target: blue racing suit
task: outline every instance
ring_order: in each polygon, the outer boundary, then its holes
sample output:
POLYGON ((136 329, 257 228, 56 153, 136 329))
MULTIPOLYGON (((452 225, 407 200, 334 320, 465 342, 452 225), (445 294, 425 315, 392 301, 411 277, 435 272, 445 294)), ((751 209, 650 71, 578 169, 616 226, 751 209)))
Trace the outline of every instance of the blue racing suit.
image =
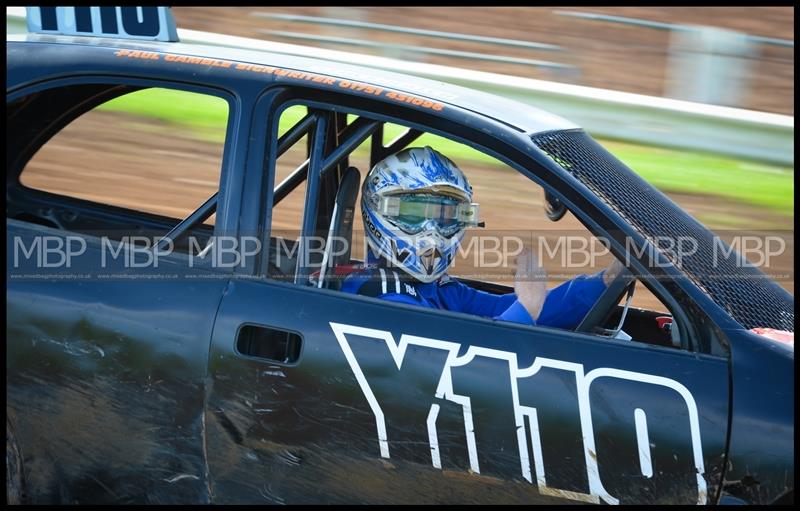
POLYGON ((590 275, 580 275, 548 291, 544 304, 537 320, 533 319, 514 294, 497 295, 474 289, 445 275, 433 283, 424 283, 412 278, 399 269, 373 264, 348 275, 342 283, 342 291, 376 297, 391 301, 472 314, 480 316, 530 325, 539 325, 574 330, 606 288, 602 278, 603 271, 590 275))

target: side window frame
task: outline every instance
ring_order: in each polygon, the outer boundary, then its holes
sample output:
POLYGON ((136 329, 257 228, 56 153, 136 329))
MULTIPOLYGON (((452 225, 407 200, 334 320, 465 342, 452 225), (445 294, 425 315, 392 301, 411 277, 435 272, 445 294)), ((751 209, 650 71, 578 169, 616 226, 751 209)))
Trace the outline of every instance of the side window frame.
MULTIPOLYGON (((549 180, 542 177, 549 171, 537 161, 526 173, 522 171, 522 164, 489 147, 467 137, 448 131, 444 122, 441 128, 411 120, 414 116, 421 117, 426 114, 405 107, 385 104, 376 100, 367 100, 338 92, 322 92, 318 90, 299 87, 287 88, 288 95, 275 94, 267 108, 272 123, 268 133, 267 145, 277 149, 277 137, 280 114, 290 106, 303 105, 319 111, 342 112, 380 123, 377 132, 382 133, 383 123, 397 124, 407 128, 408 132, 431 133, 467 145, 504 163, 562 201, 593 236, 602 236, 616 244, 602 223, 592 218, 553 187, 549 180), (396 111, 404 115, 391 115, 387 110, 396 111), (360 100, 360 105, 351 104, 360 100)), ((679 326, 681 337, 688 340, 688 345, 684 350, 650 345, 654 349, 664 349, 674 352, 709 354, 713 353, 712 349, 700 350, 699 335, 694 321, 690 321, 683 305, 656 279, 638 279, 649 290, 667 307, 679 326)), ((266 208, 264 228, 264 260, 268 257, 271 231, 271 211, 274 206, 272 197, 279 190, 273 189, 275 173, 276 152, 268 149, 264 163, 264 170, 268 176, 268 193, 264 204, 266 208)), ((600 342, 628 342, 608 339, 593 334, 568 331, 572 335, 586 336, 600 342)), ((634 258, 631 262, 633 267, 643 275, 652 276, 651 270, 634 258)), ((312 223, 305 206, 303 212, 303 236, 310 231, 307 227, 312 223)), ((305 204, 312 203, 316 190, 306 190, 305 204)), ((384 157, 374 150, 370 154, 370 165, 384 157)), ((267 278, 264 265, 260 265, 261 271, 256 274, 260 278, 267 278)), ((463 315, 453 311, 437 310, 438 313, 463 315)), ((715 336, 706 345, 719 344, 715 336)), ((613 225, 613 219, 605 218, 603 222, 613 225)), ((338 291, 318 290, 324 292, 341 293, 338 291)), ((307 176, 293 185, 297 187, 307 176)), ((295 284, 301 281, 295 274, 295 284)), ((521 131, 519 137, 528 138, 521 131)), ((509 143, 497 142, 507 147, 509 143)), ((543 328, 535 326, 527 328, 543 328)))

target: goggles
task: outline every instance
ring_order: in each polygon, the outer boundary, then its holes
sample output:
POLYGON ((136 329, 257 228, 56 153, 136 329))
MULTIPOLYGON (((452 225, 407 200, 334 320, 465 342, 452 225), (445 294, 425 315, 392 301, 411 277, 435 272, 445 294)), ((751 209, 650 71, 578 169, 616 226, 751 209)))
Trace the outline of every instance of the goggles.
POLYGON ((409 234, 416 234, 423 230, 426 224, 431 221, 435 222, 440 232, 446 235, 451 235, 466 227, 478 226, 479 205, 475 203, 470 203, 446 196, 429 194, 402 194, 381 197, 378 206, 379 212, 409 234))

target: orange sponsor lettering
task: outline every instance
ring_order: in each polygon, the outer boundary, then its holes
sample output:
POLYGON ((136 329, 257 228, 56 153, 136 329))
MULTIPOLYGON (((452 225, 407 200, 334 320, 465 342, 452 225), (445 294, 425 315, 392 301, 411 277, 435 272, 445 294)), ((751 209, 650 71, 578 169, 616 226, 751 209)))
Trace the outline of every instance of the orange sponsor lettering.
POLYGON ((115 56, 122 57, 142 59, 153 60, 159 60, 160 58, 159 54, 152 52, 143 51, 137 50, 120 50, 115 52, 115 56))
POLYGON ((408 103, 437 111, 443 111, 444 105, 440 103, 434 102, 417 97, 395 92, 388 92, 385 97, 401 102, 408 103))
POLYGON ((177 62, 215 67, 232 68, 242 71, 249 71, 257 73, 272 74, 297 80, 303 80, 346 89, 365 94, 381 97, 435 111, 441 111, 445 108, 443 104, 416 96, 392 91, 387 92, 382 88, 355 81, 344 80, 317 74, 271 67, 267 66, 222 60, 205 57, 189 56, 165 53, 161 53, 138 50, 121 49, 114 52, 115 56, 130 58, 158 60, 163 56, 164 60, 170 62, 177 62))

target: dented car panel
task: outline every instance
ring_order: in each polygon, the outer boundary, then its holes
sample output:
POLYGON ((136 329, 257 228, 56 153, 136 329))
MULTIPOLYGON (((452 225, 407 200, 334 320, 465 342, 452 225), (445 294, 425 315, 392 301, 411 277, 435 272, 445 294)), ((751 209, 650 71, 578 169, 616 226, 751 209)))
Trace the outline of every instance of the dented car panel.
POLYGON ((517 503, 551 503, 555 497, 587 502, 625 503, 670 500, 704 505, 719 487, 727 437, 723 425, 728 414, 726 361, 710 357, 685 357, 634 346, 598 346, 585 336, 543 331, 532 336, 527 329, 471 317, 439 319, 424 310, 406 306, 389 317, 381 304, 280 284, 231 282, 220 309, 211 350, 208 437, 212 493, 222 502, 234 502, 248 494, 255 499, 262 492, 275 503, 300 498, 300 502, 374 503, 394 500, 383 492, 393 484, 404 502, 490 502, 497 499, 517 503), (230 345, 230 329, 250 321, 303 332, 302 363, 292 366, 272 365, 241 357, 230 345), (335 323, 314 311, 339 310, 335 323), (258 481, 268 482, 268 492, 258 481))
MULTIPOLYGON (((28 498, 31 503, 122 503, 209 502, 203 443, 207 356, 212 327, 224 284, 219 280, 203 280, 196 283, 117 279, 113 281, 63 279, 50 281, 10 282, 7 288, 7 412, 14 425, 24 459, 28 498)), ((43 232, 64 236, 62 231, 8 221, 8 234, 24 239, 43 232)), ((74 266, 69 271, 79 273, 95 262, 85 258, 86 267, 74 266)), ((37 268, 32 264, 22 272, 36 273, 37 268)), ((13 260, 12 244, 8 244, 8 261, 13 260)), ((99 246, 90 244, 88 250, 99 252, 99 246)), ((172 264, 173 271, 181 271, 181 265, 172 264)))

